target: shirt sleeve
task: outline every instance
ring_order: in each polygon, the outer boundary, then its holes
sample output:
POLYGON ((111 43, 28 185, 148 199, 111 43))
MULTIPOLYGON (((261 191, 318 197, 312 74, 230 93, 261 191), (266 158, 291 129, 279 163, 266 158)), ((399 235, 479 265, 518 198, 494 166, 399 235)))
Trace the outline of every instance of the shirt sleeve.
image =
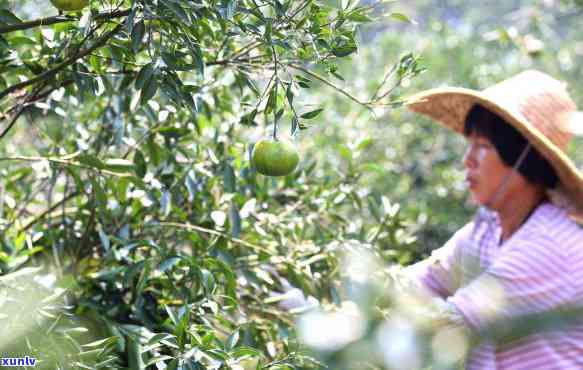
POLYGON ((489 268, 468 285, 458 290, 448 301, 454 304, 470 328, 478 332, 486 331, 502 324, 515 322, 522 317, 547 312, 559 307, 567 302, 572 292, 569 276, 569 260, 554 242, 542 236, 533 241, 521 240, 514 244, 503 247, 502 253, 489 268))
POLYGON ((469 238, 473 227, 473 223, 469 223, 457 232, 454 235, 444 246, 432 252, 430 257, 407 268, 407 273, 410 279, 427 290, 433 295, 445 299, 453 294, 460 287, 460 253, 463 242, 469 238))

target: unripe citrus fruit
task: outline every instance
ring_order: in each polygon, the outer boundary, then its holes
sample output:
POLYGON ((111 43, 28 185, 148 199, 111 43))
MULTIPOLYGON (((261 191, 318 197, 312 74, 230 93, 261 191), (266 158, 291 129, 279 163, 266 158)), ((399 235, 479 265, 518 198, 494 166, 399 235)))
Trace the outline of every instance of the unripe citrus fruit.
POLYGON ((90 0, 51 0, 51 2, 54 6, 60 10, 65 11, 77 11, 82 9, 88 5, 89 1, 90 0))
POLYGON ((271 176, 284 176, 293 172, 299 161, 299 155, 297 150, 292 143, 284 140, 261 139, 255 145, 252 154, 252 160, 258 172, 264 175, 271 176))

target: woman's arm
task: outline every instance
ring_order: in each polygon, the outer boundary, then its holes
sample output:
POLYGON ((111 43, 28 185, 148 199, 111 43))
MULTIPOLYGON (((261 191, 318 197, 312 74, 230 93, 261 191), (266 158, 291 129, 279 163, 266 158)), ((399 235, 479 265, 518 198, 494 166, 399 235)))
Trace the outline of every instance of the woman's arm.
POLYGON ((435 250, 429 258, 408 267, 403 270, 403 279, 408 282, 404 290, 417 290, 438 297, 445 299, 455 293, 460 287, 461 268, 460 263, 462 250, 464 246, 468 245, 466 242, 469 238, 473 228, 473 223, 469 223, 457 232, 454 235, 442 248, 435 250))
POLYGON ((454 305, 468 326, 476 333, 493 333, 492 328, 509 326, 513 323, 520 322, 521 318, 550 313, 562 308, 569 300, 573 293, 573 287, 569 274, 569 260, 563 251, 551 240, 541 236, 535 241, 521 241, 513 246, 507 245, 508 249, 483 273, 469 285, 458 290, 448 301, 454 305))

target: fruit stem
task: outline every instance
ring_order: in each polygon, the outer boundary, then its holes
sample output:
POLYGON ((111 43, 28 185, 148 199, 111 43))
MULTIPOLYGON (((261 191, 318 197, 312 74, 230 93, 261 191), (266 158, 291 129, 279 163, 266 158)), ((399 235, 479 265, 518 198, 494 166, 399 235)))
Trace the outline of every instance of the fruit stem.
POLYGON ((273 140, 276 141, 277 141, 277 121, 278 120, 274 119, 273 137, 273 140))
POLYGON ((275 102, 273 110, 274 117, 273 140, 277 142, 277 128, 278 122, 277 107, 278 87, 279 83, 278 68, 278 60, 276 51, 274 46, 272 43, 271 47, 273 55, 274 63, 275 87, 274 85, 275 92, 274 90, 275 96, 275 102))

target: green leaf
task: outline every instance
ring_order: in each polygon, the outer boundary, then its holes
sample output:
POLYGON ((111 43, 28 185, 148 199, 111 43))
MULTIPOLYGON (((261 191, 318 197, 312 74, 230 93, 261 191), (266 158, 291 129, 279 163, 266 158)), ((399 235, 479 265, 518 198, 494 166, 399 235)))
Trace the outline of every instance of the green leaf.
POLYGON ((179 365, 179 363, 178 359, 173 359, 168 365, 166 369, 167 370, 177 370, 179 365))
POLYGON ((296 76, 296 79, 300 87, 308 89, 311 88, 311 83, 313 82, 309 79, 301 76, 296 76))
POLYGON ((277 107, 277 81, 272 87, 270 91, 267 103, 265 109, 265 114, 268 114, 274 111, 277 107))
POLYGON ((98 229, 98 233, 102 244, 105 250, 108 251, 110 248, 110 241, 108 236, 103 230, 103 229, 102 225, 99 225, 98 229))
POLYGON ((235 13, 237 6, 237 0, 222 0, 220 8, 222 16, 227 19, 232 19, 235 13))
POLYGON ((107 201, 107 197, 105 192, 103 188, 100 183, 98 178, 91 178, 91 181, 94 195, 97 200, 99 206, 104 213, 106 211, 107 201))
POLYGON ((413 24, 416 23, 407 16, 401 13, 393 13, 389 14, 390 19, 391 18, 402 22, 404 22, 413 24))
POLYGON ((254 348, 250 347, 242 346, 237 348, 233 351, 231 353, 232 356, 237 357, 249 356, 254 357, 261 357, 262 353, 258 350, 254 348))
POLYGON ((348 146, 344 145, 337 145, 337 147, 338 151, 341 156, 342 157, 348 161, 352 161, 353 154, 351 149, 348 146))
POLYGON ((275 2, 275 4, 276 16, 278 20, 285 16, 285 13, 287 9, 279 0, 274 0, 275 2))
POLYGON ((199 45, 193 42, 188 38, 187 39, 187 45, 192 54, 197 71, 201 76, 204 76, 205 70, 205 64, 203 54, 201 49, 199 45))
POLYGON ((331 53, 337 57, 345 57, 357 51, 357 46, 354 44, 345 44, 347 45, 338 46, 333 48, 331 53))
POLYGON ((146 368, 142 355, 142 347, 138 340, 128 338, 128 356, 129 368, 139 370, 146 368))
MULTIPOLYGON (((21 46, 28 47, 34 45, 38 44, 37 43, 34 39, 28 37, 22 36, 14 36, 16 37, 11 37, 9 40, 11 47, 14 48, 21 46)), ((31 64, 33 63, 25 62, 27 64, 31 64)))
POLYGON ((248 113, 241 117, 240 123, 243 125, 253 126, 257 125, 256 124, 254 120, 257 114, 257 110, 255 108, 254 110, 249 113, 248 113))
POLYGON ((273 27, 272 21, 271 19, 266 22, 264 35, 263 36, 265 40, 269 43, 273 42, 272 41, 272 37, 273 27))
POLYGON ((240 236, 241 228, 241 219, 238 208, 237 207, 235 203, 231 203, 229 210, 229 216, 231 232, 231 235, 236 238, 240 236))
POLYGON ((198 185, 196 179, 196 174, 194 170, 190 170, 187 175, 185 180, 185 184, 187 188, 189 194, 188 199, 189 202, 193 202, 195 198, 198 191, 198 185))
POLYGON ((160 342, 169 340, 170 339, 175 339, 175 336, 171 334, 167 333, 158 333, 151 337, 149 341, 148 340, 148 345, 151 345, 156 344, 160 342))
POLYGON ((168 315, 168 316, 174 325, 178 325, 179 321, 175 313, 171 307, 167 305, 164 305, 164 307, 168 315))
POLYGON ((225 191, 231 193, 236 191, 236 181, 235 174, 233 168, 230 164, 225 164, 224 169, 223 175, 225 191))
POLYGON ((294 136, 299 128, 299 122, 298 118, 294 115, 292 118, 291 127, 291 136, 294 136))
POLYGON ((231 334, 228 338, 226 342, 225 349, 230 352, 230 351, 234 349, 237 344, 239 340, 239 330, 237 330, 231 334))
POLYGON ((143 178, 145 175, 147 171, 147 164, 145 160, 144 156, 140 150, 136 150, 134 156, 133 160, 134 166, 134 170, 136 174, 139 178, 143 178))
POLYGON ((190 315, 191 311, 188 306, 185 306, 180 309, 181 315, 178 324, 175 329, 175 332, 178 344, 182 349, 186 343, 187 330, 190 320, 190 315))
POLYGON ((136 296, 140 295, 143 291, 146 285, 149 275, 151 268, 151 260, 146 260, 144 264, 144 268, 141 270, 138 281, 135 287, 135 294, 136 296))
POLYGON ((201 273, 203 278, 203 287, 204 287, 207 294, 211 295, 215 292, 216 284, 215 279, 212 273, 206 269, 201 269, 201 273))
POLYGON ((111 159, 107 159, 104 164, 104 169, 114 172, 118 172, 122 173, 129 172, 134 170, 134 164, 132 161, 120 158, 113 158, 111 159))
POLYGON ((283 108, 276 112, 274 119, 274 122, 277 124, 283 115, 284 114, 284 110, 283 108))
POLYGON ((154 365, 158 363, 164 363, 168 360, 173 359, 175 358, 170 356, 164 355, 160 356, 159 356, 151 358, 145 365, 145 368, 150 368, 151 365, 154 365))
POLYGON ((184 2, 180 1, 178 2, 172 1, 165 1, 160 4, 163 4, 168 8, 183 22, 187 24, 191 23, 191 20, 188 15, 182 7, 181 4, 184 2))
POLYGON ((303 119, 312 119, 318 116, 323 110, 324 109, 318 109, 302 114, 300 117, 303 119))
POLYGON ((127 193, 130 182, 130 180, 126 177, 122 177, 117 180, 118 187, 117 185, 116 193, 118 198, 121 203, 125 203, 127 200, 127 193))
POLYGON ((87 344, 84 344, 81 346, 90 348, 97 347, 102 347, 117 343, 119 339, 118 337, 113 336, 104 339, 95 341, 87 344))
POLYGON ((158 89, 159 85, 157 79, 154 77, 147 81, 146 82, 141 92, 140 99, 141 104, 143 104, 147 102, 152 98, 154 97, 158 89))
POLYGON ((291 107, 293 105, 294 95, 293 91, 292 90, 292 83, 288 83, 286 89, 286 97, 291 107))
POLYGON ((136 53, 138 52, 143 45, 143 40, 145 32, 145 24, 143 20, 141 20, 135 24, 131 33, 132 46, 132 50, 136 53))
POLYGON ((162 196, 160 201, 161 213, 164 218, 168 217, 170 213, 172 206, 172 195, 169 191, 165 190, 163 191, 162 192, 162 196))
POLYGON ((152 63, 147 63, 149 64, 144 65, 137 75, 135 83, 136 89, 140 90, 143 89, 147 82, 151 80, 154 73, 154 67, 152 63))
POLYGON ((98 158, 92 155, 86 154, 81 154, 75 158, 78 162, 87 166, 98 169, 103 169, 105 168, 105 164, 98 158))
POLYGON ((129 14, 127 18, 126 19, 126 25, 129 33, 131 34, 133 31, 135 17, 138 9, 137 8, 137 0, 131 0, 131 9, 129 14))
POLYGON ((363 23, 367 22, 371 22, 372 20, 368 15, 364 14, 364 10, 359 8, 358 8, 347 14, 346 17, 348 19, 355 22, 359 22, 363 23))
POLYGON ((163 261, 160 264, 158 268, 161 272, 165 272, 178 264, 182 259, 182 258, 177 256, 173 256, 168 258, 167 258, 163 261))
POLYGON ((18 17, 8 10, 6 9, 0 9, 0 22, 4 23, 5 24, 15 24, 22 23, 22 20, 18 18, 18 17))

